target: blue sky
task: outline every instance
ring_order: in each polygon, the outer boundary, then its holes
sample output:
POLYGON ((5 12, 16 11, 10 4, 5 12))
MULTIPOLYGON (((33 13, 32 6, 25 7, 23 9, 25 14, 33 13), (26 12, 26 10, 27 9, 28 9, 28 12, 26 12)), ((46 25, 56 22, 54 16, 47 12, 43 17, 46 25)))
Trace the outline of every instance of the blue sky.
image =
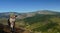
POLYGON ((0 12, 21 12, 19 13, 28 12, 33 12, 39 10, 52 10, 60 12, 60 0, 0 0, 0 12))

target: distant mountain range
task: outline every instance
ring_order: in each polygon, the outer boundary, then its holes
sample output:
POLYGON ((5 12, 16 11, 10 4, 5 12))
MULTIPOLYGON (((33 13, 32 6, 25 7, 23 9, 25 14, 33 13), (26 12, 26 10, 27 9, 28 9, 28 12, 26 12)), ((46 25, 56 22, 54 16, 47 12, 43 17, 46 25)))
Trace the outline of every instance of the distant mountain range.
POLYGON ((59 15, 60 13, 60 12, 56 12, 48 10, 38 10, 40 11, 33 12, 23 13, 11 12, 0 13, 0 18, 8 18, 10 13, 13 13, 19 16, 16 18, 18 18, 22 19, 27 17, 31 17, 37 14, 41 14, 48 15, 59 15))
MULTIPOLYGON (((0 23, 5 24, 3 25, 7 25, 7 19, 11 13, 13 13, 17 15, 18 17, 17 18, 19 19, 16 19, 16 26, 19 27, 23 27, 28 28, 26 29, 30 31, 31 30, 34 32, 42 33, 40 32, 45 33, 58 33, 56 32, 60 33, 60 12, 56 12, 48 10, 38 10, 40 11, 33 12, 23 13, 11 12, 0 13, 0 23)), ((20 31, 19 30, 19 32, 20 32, 20 31)))

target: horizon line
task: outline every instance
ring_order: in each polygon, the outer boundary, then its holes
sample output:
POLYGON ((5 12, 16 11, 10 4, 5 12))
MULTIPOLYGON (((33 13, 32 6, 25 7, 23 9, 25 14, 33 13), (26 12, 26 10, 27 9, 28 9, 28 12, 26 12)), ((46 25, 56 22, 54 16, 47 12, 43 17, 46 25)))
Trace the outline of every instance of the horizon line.
MULTIPOLYGON (((6 12, 17 12, 17 13, 30 13, 30 11, 29 12, 19 12, 19 11, 18 12, 17 11, 5 11, 5 12, 0 12, 0 13, 6 13, 6 12)), ((60 11, 57 10, 48 10, 48 11, 53 11, 53 12, 60 12, 60 11)), ((31 12, 44 11, 44 10, 36 10, 36 11, 31 11, 31 12)), ((46 11, 46 10, 45 10, 46 11)))

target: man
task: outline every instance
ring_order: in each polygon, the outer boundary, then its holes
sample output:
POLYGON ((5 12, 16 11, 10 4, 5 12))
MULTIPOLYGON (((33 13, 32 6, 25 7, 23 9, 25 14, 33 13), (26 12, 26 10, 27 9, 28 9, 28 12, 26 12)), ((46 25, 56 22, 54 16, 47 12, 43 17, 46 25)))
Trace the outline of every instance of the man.
POLYGON ((8 20, 8 25, 11 29, 11 31, 14 31, 15 23, 16 18, 17 16, 13 14, 12 16, 11 14, 8 20))

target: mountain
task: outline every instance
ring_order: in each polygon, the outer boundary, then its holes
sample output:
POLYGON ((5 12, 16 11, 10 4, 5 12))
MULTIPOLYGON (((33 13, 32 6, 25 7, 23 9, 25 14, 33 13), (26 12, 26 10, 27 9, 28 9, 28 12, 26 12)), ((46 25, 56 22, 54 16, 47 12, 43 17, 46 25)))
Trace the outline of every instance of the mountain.
MULTIPOLYGON (((19 16, 17 18, 16 21, 17 19, 16 23, 16 27, 22 28, 26 28, 24 29, 31 31, 35 33, 60 33, 60 14, 59 16, 60 12, 56 12, 48 10, 41 10, 34 12, 22 13, 12 12, 0 13, 0 23, 1 23, 7 25, 7 20, 6 18, 8 18, 10 13, 14 13, 19 16), (5 24, 5 23, 6 23, 6 24, 5 24)), ((7 29, 6 27, 5 29, 7 29)))
POLYGON ((51 15, 60 13, 60 12, 56 12, 48 10, 40 10, 42 11, 37 11, 38 14, 51 14, 51 15))
POLYGON ((29 24, 29 27, 28 28, 36 32, 35 33, 60 33, 60 15, 58 15, 59 14, 59 12, 51 12, 51 11, 39 11, 39 12, 42 12, 42 14, 38 13, 35 16, 32 16, 32 17, 28 17, 24 19, 24 22, 28 23, 29 24), (50 13, 52 13, 51 15, 50 13), (47 12, 45 13, 45 12, 47 12), (46 14, 47 13, 47 14, 46 14))
POLYGON ((0 18, 5 18, 3 17, 8 18, 9 16, 9 14, 13 13, 17 15, 19 16, 17 18, 23 19, 21 18, 31 17, 37 14, 41 14, 48 15, 46 14, 53 15, 60 14, 60 12, 56 12, 48 10, 41 10, 39 11, 33 12, 23 13, 11 12, 0 13, 0 18))

